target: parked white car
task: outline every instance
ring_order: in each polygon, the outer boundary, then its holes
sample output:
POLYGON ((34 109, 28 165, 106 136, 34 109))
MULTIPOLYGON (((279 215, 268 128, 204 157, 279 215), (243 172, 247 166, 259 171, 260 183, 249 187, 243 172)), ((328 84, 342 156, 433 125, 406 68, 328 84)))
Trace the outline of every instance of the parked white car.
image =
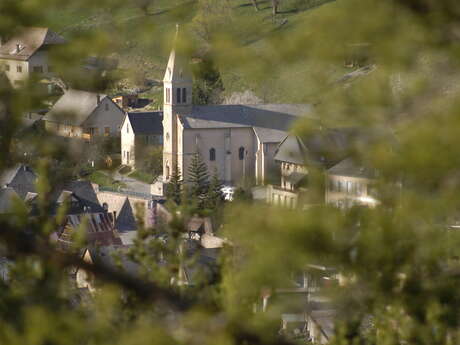
POLYGON ((224 199, 227 201, 233 201, 233 199, 234 193, 236 188, 232 186, 223 186, 221 190, 224 195, 224 199))

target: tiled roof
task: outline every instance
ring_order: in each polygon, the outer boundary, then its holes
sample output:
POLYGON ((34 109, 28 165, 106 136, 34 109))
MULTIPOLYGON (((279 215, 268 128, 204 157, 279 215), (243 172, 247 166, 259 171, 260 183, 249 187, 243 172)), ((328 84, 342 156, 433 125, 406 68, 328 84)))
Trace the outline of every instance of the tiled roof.
POLYGON ((134 133, 137 135, 163 135, 163 126, 162 122, 163 118, 163 111, 157 111, 155 112, 136 112, 128 113, 128 117, 134 133))
POLYGON ((0 177, 0 187, 11 187, 22 199, 30 192, 35 192, 35 184, 37 177, 33 171, 28 167, 24 165, 16 165, 16 166, 4 172, 0 177))
POLYGON ((61 248, 66 249, 71 248, 75 231, 81 227, 82 223, 86 220, 85 234, 88 244, 93 245, 105 246, 110 245, 122 245, 120 238, 116 235, 110 218, 107 213, 85 213, 87 214, 69 215, 67 216, 66 221, 62 229, 58 235, 58 242, 61 248))
POLYGON ((329 168, 347 156, 352 148, 355 142, 363 132, 353 128, 339 128, 337 129, 318 129, 302 137, 294 135, 289 135, 279 146, 275 155, 275 160, 302 165, 311 164, 324 167, 329 168))
POLYGON ((66 43, 65 39, 47 28, 33 27, 24 29, 6 42, 0 47, 0 58, 26 61, 39 49, 43 46, 54 45, 66 43))
POLYGON ((329 175, 345 176, 352 177, 369 178, 371 179, 376 177, 376 173, 375 169, 369 168, 357 163, 353 158, 346 158, 340 162, 329 169, 328 172, 329 175))
POLYGON ((278 142, 285 136, 295 120, 301 116, 310 115, 312 107, 310 105, 300 104, 262 104, 258 105, 223 105, 193 106, 191 114, 181 116, 181 120, 185 128, 253 128, 261 142, 278 142))
POLYGON ((137 225, 136 221, 131 204, 127 196, 122 207, 117 216, 115 224, 115 229, 120 232, 129 232, 137 230, 137 225))
POLYGON ((99 96, 99 102, 103 100, 107 95, 84 91, 71 89, 66 91, 54 105, 49 112, 45 115, 43 119, 48 121, 52 121, 60 123, 65 123, 71 125, 80 126, 83 124, 99 105, 98 98, 99 96))

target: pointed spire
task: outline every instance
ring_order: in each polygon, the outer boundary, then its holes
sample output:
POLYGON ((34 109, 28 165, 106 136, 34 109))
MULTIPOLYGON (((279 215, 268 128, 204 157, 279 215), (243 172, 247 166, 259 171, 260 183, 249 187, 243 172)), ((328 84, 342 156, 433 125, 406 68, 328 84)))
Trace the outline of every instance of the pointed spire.
POLYGON ((190 71, 189 64, 185 56, 184 56, 178 52, 179 36, 179 24, 176 24, 176 31, 174 39, 173 46, 168 62, 167 68, 165 73, 164 80, 165 82, 170 81, 191 81, 192 77, 190 71))

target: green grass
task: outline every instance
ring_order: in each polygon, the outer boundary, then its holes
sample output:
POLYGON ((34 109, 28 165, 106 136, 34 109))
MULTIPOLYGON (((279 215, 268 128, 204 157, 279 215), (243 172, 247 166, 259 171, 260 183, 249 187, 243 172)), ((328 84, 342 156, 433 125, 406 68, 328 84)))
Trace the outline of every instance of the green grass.
POLYGON ((130 177, 145 183, 150 184, 154 181, 155 177, 156 176, 137 170, 128 175, 130 177))
MULTIPOLYGON (((247 51, 247 60, 233 59, 234 65, 224 58, 218 65, 221 73, 226 95, 250 89, 266 103, 304 103, 310 101, 309 96, 316 91, 309 89, 316 71, 320 68, 328 69, 333 77, 343 74, 341 66, 319 66, 307 58, 289 62, 282 54, 286 43, 301 31, 315 34, 317 29, 311 22, 313 17, 322 15, 331 6, 336 6, 329 0, 282 0, 276 20, 272 20, 270 2, 261 0, 259 11, 255 11, 249 0, 232 0, 231 5, 231 23, 222 25, 222 34, 228 34, 242 49, 247 51)), ((103 33, 112 38, 116 37, 113 43, 122 69, 126 69, 126 75, 132 76, 136 74, 155 80, 162 80, 168 57, 172 34, 175 30, 175 24, 180 22, 182 31, 187 32, 187 40, 197 46, 201 45, 193 19, 197 12, 196 2, 179 0, 157 0, 149 16, 134 7, 116 9, 76 10, 72 5, 49 12, 55 30, 60 31, 70 40, 75 33, 103 33)), ((161 90, 154 88, 143 95, 162 102, 161 90)))
POLYGON ((111 187, 115 188, 122 187, 122 188, 127 186, 125 184, 118 181, 116 181, 111 177, 105 173, 100 171, 95 171, 92 173, 86 178, 93 183, 97 184, 102 187, 111 187))

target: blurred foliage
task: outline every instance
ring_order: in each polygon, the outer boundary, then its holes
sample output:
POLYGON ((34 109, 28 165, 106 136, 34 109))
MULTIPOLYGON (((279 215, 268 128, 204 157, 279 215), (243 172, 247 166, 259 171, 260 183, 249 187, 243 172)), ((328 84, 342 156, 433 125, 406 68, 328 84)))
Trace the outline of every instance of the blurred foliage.
MULTIPOLYGON (((355 154, 379 170, 377 185, 382 203, 374 209, 354 208, 345 211, 321 205, 302 210, 286 210, 244 202, 225 212, 224 234, 234 244, 223 257, 221 276, 214 284, 189 287, 171 283, 171 278, 177 278, 186 259, 181 240, 190 211, 174 212, 171 223, 163 227, 169 241, 162 241, 152 229, 141 229, 130 256, 142 266, 141 276, 135 279, 96 264, 87 265, 77 256, 57 251, 49 235, 60 225, 60 217, 50 217, 50 193, 63 180, 72 178, 85 160, 80 145, 62 141, 45 133, 23 133, 21 123, 25 112, 43 108, 47 99, 33 78, 20 89, 11 89, 4 78, 0 78, 0 173, 24 158, 39 171, 39 215, 31 217, 24 202, 16 200, 12 214, 0 217, 0 240, 2 252, 11 262, 10 280, 0 282, 0 344, 290 344, 289 340, 279 337, 281 302, 276 303, 264 313, 253 313, 253 306, 260 300, 261 292, 289 285, 292 272, 302 271, 309 262, 336 268, 348 282, 339 289, 327 289, 338 311, 334 344, 455 344, 459 342, 459 235, 454 225, 460 206, 459 78, 460 4, 454 0, 416 0, 280 1, 278 14, 273 18, 269 4, 260 0, 257 12, 249 1, 127 1, 112 0, 63 2, 54 0, 4 0, 0 2, 0 37, 9 37, 22 26, 48 26, 62 33, 70 43, 53 53, 53 64, 68 84, 100 92, 112 87, 120 75, 81 73, 81 62, 90 56, 122 56, 126 74, 144 64, 154 78, 162 74, 176 22, 185 27, 182 43, 195 57, 212 48, 213 60, 226 90, 255 89, 263 101, 314 103, 317 121, 300 120, 295 129, 300 134, 315 126, 359 126, 370 130, 385 128, 395 135, 394 146, 386 136, 376 145, 356 148, 355 154), (76 266, 91 270, 103 283, 94 298, 85 302, 69 278, 69 271, 76 266), (160 63, 156 64, 137 59, 139 53, 160 63), (350 58, 359 62, 349 67, 350 58), (371 318, 371 326, 362 327, 371 318)), ((312 184, 311 194, 322 194, 322 184, 312 184)))

